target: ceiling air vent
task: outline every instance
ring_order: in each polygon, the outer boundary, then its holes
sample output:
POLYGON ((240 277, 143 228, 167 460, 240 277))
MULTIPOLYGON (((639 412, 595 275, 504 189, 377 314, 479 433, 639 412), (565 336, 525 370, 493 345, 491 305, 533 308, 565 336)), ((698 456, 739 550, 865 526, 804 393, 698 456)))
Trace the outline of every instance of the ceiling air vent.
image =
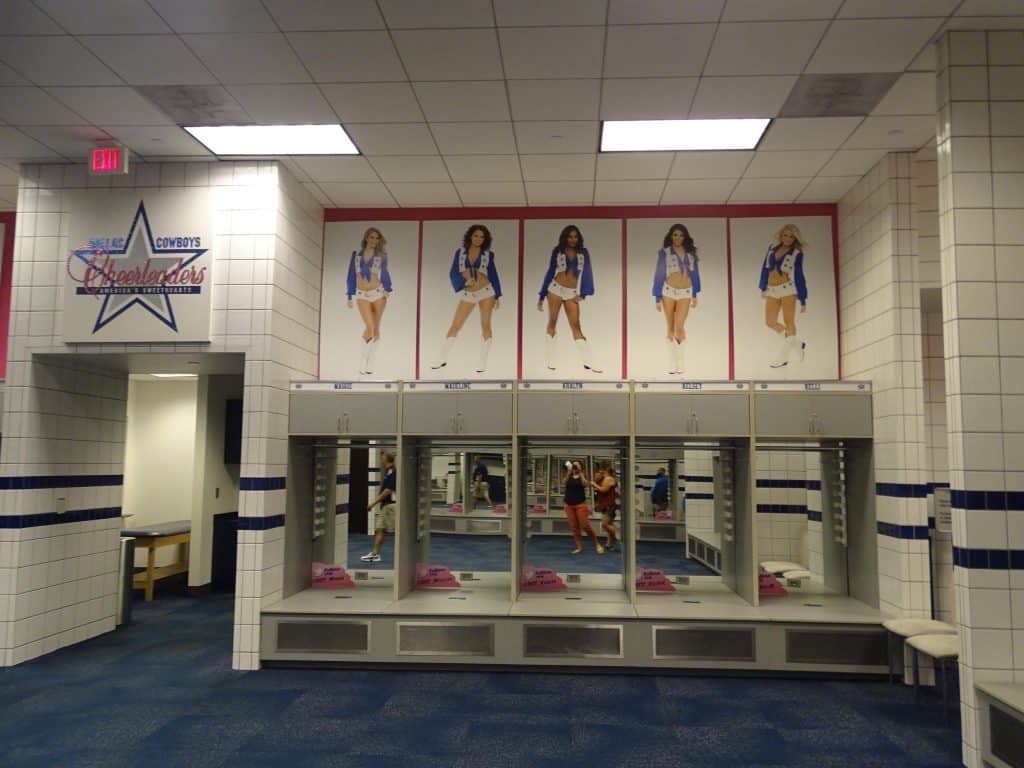
POLYGON ((254 121, 236 100, 222 86, 182 85, 173 86, 140 86, 135 89, 159 108, 175 122, 184 125, 239 125, 250 124, 254 121))
POLYGON ((787 118, 802 117, 835 117, 868 115, 894 84, 900 73, 867 73, 863 74, 830 74, 804 75, 799 77, 781 110, 779 117, 787 118))

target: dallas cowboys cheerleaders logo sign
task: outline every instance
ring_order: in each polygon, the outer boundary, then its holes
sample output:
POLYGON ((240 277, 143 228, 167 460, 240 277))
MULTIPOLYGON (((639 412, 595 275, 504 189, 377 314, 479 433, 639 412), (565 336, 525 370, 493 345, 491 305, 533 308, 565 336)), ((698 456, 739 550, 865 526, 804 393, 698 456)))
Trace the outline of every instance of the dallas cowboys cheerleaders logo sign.
POLYGON ((87 192, 69 194, 71 249, 67 259, 64 307, 63 334, 66 342, 182 342, 209 341, 210 327, 212 220, 211 196, 207 190, 187 190, 87 192))

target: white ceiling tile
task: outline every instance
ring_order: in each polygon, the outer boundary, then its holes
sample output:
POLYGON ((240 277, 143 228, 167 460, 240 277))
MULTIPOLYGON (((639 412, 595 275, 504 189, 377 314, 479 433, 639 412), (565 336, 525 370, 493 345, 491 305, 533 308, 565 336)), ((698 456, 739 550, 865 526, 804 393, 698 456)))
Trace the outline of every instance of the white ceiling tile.
POLYGON ((1017 16, 1024 15, 1024 8, 1018 0, 965 0, 959 8, 956 15, 961 16, 1017 16))
POLYGON ((15 128, 0 127, 0 158, 9 158, 15 161, 20 161, 24 162, 43 159, 58 159, 59 155, 15 128))
POLYGON ((536 121, 536 122, 515 122, 515 131, 519 152, 526 154, 550 153, 554 154, 587 153, 596 152, 598 145, 598 137, 599 123, 587 121, 536 121))
POLYGON ((318 184, 311 182, 300 182, 305 189, 323 206, 327 207, 331 207, 335 204, 323 191, 318 184))
POLYGON ((601 113, 601 120, 658 119, 682 119, 688 116, 692 100, 698 86, 699 78, 683 78, 605 79, 602 84, 601 113))
POLYGON ((30 85, 31 83, 5 64, 0 61, 0 85, 4 86, 9 85, 30 85))
POLYGON ((823 176, 863 176, 875 166, 889 150, 883 149, 874 149, 870 150, 839 150, 818 173, 823 176))
POLYGON ((358 82, 405 81, 405 73, 390 38, 386 32, 369 31, 365 32, 327 31, 323 32, 293 32, 286 37, 316 82, 358 82))
POLYGON ((305 175, 309 179, 315 182, 375 182, 380 180, 367 158, 360 156, 299 156, 291 159, 305 175))
POLYGON ((145 157, 162 156, 212 156, 203 145, 182 129, 175 126, 115 126, 103 125, 103 129, 116 139, 125 144, 134 152, 145 157))
POLYGON ((838 15, 839 19, 852 18, 920 17, 934 17, 947 16, 959 4, 961 0, 900 0, 896 2, 889 0, 845 0, 843 6, 838 15))
POLYGON ((309 75, 283 35, 279 34, 247 33, 243 34, 204 34, 184 35, 183 40, 223 84, 267 83, 297 83, 310 81, 309 75))
POLYGON ((338 118, 317 87, 311 84, 275 85, 232 85, 228 90, 243 108, 257 123, 272 124, 315 124, 336 123, 338 118))
POLYGON ((582 78, 599 78, 602 74, 602 55, 606 30, 602 27, 560 27, 547 29, 531 28, 503 28, 499 30, 505 77, 515 79, 582 78))
POLYGON ((2 3, 3 17, 3 28, 4 34, 17 35, 38 35, 63 34, 64 30, 31 2, 27 0, 6 0, 2 3))
POLYGON ((296 157, 288 156, 283 156, 279 158, 279 162, 300 182, 312 182, 311 178, 307 172, 298 164, 296 157))
POLYGON ((919 148, 935 137, 936 129, 936 118, 932 115, 924 116, 884 116, 866 118, 859 128, 842 145, 844 149, 869 149, 912 150, 919 148))
POLYGON ((110 123, 121 125, 158 125, 171 124, 171 120, 152 104, 131 87, 87 87, 83 88, 51 88, 47 91, 54 97, 82 116, 88 121, 95 124, 110 123))
POLYGON ((812 179, 797 199, 797 202, 838 202, 853 186, 862 177, 856 176, 845 176, 833 177, 819 176, 812 179))
POLYGON ((608 23, 612 25, 625 24, 646 24, 712 22, 718 22, 725 0, 686 0, 686 2, 674 2, 670 0, 610 0, 608 23))
POLYGON ((703 179, 724 178, 735 179, 741 176, 755 153, 751 151, 694 151, 690 152, 677 152, 670 174, 671 179, 703 179))
POLYGON ((760 0, 728 0, 721 18, 722 22, 805 20, 832 19, 843 0, 774 0, 770 4, 760 0))
POLYGON ((82 85, 107 85, 122 84, 119 78, 77 40, 69 36, 47 37, 5 37, 0 52, 0 57, 20 74, 39 86, 82 85))
POLYGON ((594 203, 599 205, 606 204, 659 204, 665 184, 665 181, 635 181, 599 180, 595 183, 594 203))
POLYGON ((517 155, 494 155, 490 156, 482 155, 447 155, 444 159, 453 180, 457 182, 517 182, 521 180, 522 176, 519 159, 517 155))
POLYGON ((666 178, 674 157, 673 152, 626 152, 624 153, 604 153, 598 155, 596 174, 597 180, 650 180, 666 178))
POLYGON ((148 0, 149 3, 174 30, 180 34, 193 33, 215 33, 272 32, 277 30, 275 24, 259 0, 217 0, 213 2, 206 0, 148 0))
POLYGON ((427 155, 438 154, 437 146, 430 131, 425 123, 366 123, 362 124, 348 124, 344 127, 363 155, 427 155))
POLYGON ((380 182, 320 182, 319 187, 335 206, 342 207, 395 207, 397 204, 385 185, 380 182))
POLYGON ((799 195, 810 179, 806 178, 777 178, 773 179, 740 179, 730 196, 729 203, 785 202, 791 202, 799 195))
POLYGON ((428 122, 451 122, 481 120, 506 121, 510 120, 505 84, 500 81, 451 81, 441 82, 413 83, 413 87, 428 122))
POLYGON ((593 181, 595 177, 596 154, 572 154, 558 155, 550 154, 538 155, 520 154, 520 161, 524 179, 528 181, 593 181))
POLYGON ((384 156, 369 158, 370 162, 381 180, 387 183, 396 182, 447 182, 451 180, 448 170, 440 156, 384 156))
POLYGON ((528 205, 591 205, 593 201, 594 181, 553 181, 531 182, 525 182, 528 205))
POLYGON ((391 33, 409 80, 416 81, 443 80, 465 80, 471 76, 477 80, 500 80, 503 76, 496 34, 493 29, 462 30, 445 29, 441 30, 397 31, 391 33))
POLYGON ((457 206, 461 202, 453 184, 449 182, 395 182, 387 185, 389 190, 400 206, 404 207, 415 206, 457 206))
POLYGON ((497 25, 502 26, 537 27, 604 25, 606 4, 605 0, 545 0, 545 2, 522 2, 522 0, 494 0, 497 25))
POLYGON ((598 120, 601 81, 597 79, 575 79, 569 80, 556 79, 552 80, 508 80, 507 85, 513 120, 542 120, 565 116, 586 120, 598 120))
POLYGON ((744 173, 745 178, 806 177, 814 176, 830 158, 833 154, 833 150, 808 150, 804 151, 758 151, 744 173))
POLYGON ((847 20, 833 22, 807 67, 806 73, 850 73, 903 71, 914 59, 941 24, 942 19, 888 19, 884 20, 847 20))
POLYGON ((526 201, 524 186, 522 182, 463 182, 455 184, 463 204, 468 205, 524 205, 526 201))
POLYGON ((920 72, 916 73, 906 73, 901 76, 873 110, 871 115, 888 115, 927 114, 934 115, 936 111, 936 79, 934 74, 929 72, 920 72))
POLYGON ((78 125, 88 121, 66 107, 40 88, 15 86, 16 87, 0 87, 0 118, 7 124, 21 126, 33 125, 37 126, 46 125, 54 126, 67 125, 78 125))
POLYGON ((936 47, 933 43, 925 46, 911 64, 907 67, 908 71, 926 71, 935 72, 937 61, 936 47))
POLYGON ((79 38, 83 43, 128 83, 135 85, 191 85, 216 83, 216 79, 203 64, 185 45, 179 37, 166 35, 139 35, 135 36, 88 36, 79 38))
POLYGON ((1020 30, 1024 24, 1020 16, 987 17, 965 16, 953 16, 943 25, 943 31, 948 30, 1020 30))
POLYGON ((16 209, 17 204, 18 186, 0 186, 0 209, 12 211, 16 209))
POLYGON ((726 202, 737 182, 736 178, 711 178, 701 179, 668 180, 660 202, 664 204, 674 204, 695 203, 718 204, 726 202))
POLYGON ((409 83, 353 83, 351 84, 325 84, 320 86, 322 92, 344 123, 422 122, 424 118, 409 83))
POLYGON ((16 169, 0 163, 0 186, 4 186, 8 187, 13 186, 17 186, 19 182, 19 175, 16 169))
POLYGON ((171 29, 144 0, 105 0, 101 2, 84 2, 80 0, 36 0, 36 4, 72 35, 93 34, 109 34, 170 33, 171 29))
POLYGON ((25 128, 24 131, 36 140, 63 156, 74 161, 86 161, 90 151, 98 141, 109 141, 112 137, 103 130, 90 126, 67 126, 63 127, 37 127, 25 128))
POLYGON ((664 77, 693 76, 701 74, 715 30, 715 24, 667 24, 657 25, 614 26, 608 28, 604 73, 608 77, 664 77))
POLYGON ((797 80, 797 76, 735 77, 705 77, 701 79, 688 116, 694 118, 765 117, 773 117, 777 115, 797 80))
POLYGON ((343 3, 332 0, 264 0, 264 4, 282 31, 344 30, 355 29, 367 30, 384 28, 384 22, 374 0, 347 0, 343 3))
POLYGON ((489 0, 446 0, 440 3, 428 3, 421 0, 380 0, 380 5, 388 25, 392 29, 452 28, 467 27, 494 27, 494 18, 489 0))
POLYGON ((827 21, 783 21, 779 22, 744 22, 720 24, 703 75, 735 75, 800 74, 828 26, 827 21), (767 42, 784 40, 786 45, 770 47, 767 42))
POLYGON ((815 117, 811 118, 779 118, 773 120, 757 149, 764 150, 834 149, 839 147, 862 121, 861 117, 815 117))
POLYGON ((483 154, 487 155, 504 154, 512 154, 516 152, 516 145, 511 122, 487 123, 466 123, 432 123, 431 128, 441 153, 447 155, 460 155, 483 154))

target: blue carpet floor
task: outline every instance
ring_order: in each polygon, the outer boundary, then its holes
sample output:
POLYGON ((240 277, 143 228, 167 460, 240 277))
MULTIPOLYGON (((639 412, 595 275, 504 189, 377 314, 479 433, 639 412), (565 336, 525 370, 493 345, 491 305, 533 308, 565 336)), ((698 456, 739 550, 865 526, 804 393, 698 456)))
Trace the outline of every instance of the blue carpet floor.
POLYGON ((233 598, 159 598, 149 605, 137 603, 132 626, 0 673, 0 764, 7 768, 264 768, 423 768, 562 768, 606 766, 645 768, 952 768, 960 765, 959 726, 944 726, 937 697, 930 696, 917 708, 910 689, 884 683, 536 673, 280 670, 245 673, 230 670, 233 598))
MULTIPOLYGON (((430 537, 431 564, 444 565, 455 571, 508 572, 510 568, 510 542, 507 537, 491 535, 435 534, 430 537)), ((585 542, 583 555, 571 556, 572 540, 569 536, 535 535, 526 541, 526 562, 536 566, 548 566, 559 572, 615 574, 623 572, 621 548, 600 556, 596 554, 591 542, 585 542)), ((638 543, 638 562, 641 567, 658 568, 669 574, 694 575, 713 575, 712 571, 698 562, 684 558, 683 543, 645 542, 638 543)), ((372 536, 352 535, 348 543, 349 568, 391 569, 393 565, 393 537, 387 536, 381 552, 382 562, 370 564, 363 563, 358 559, 372 548, 372 536)))

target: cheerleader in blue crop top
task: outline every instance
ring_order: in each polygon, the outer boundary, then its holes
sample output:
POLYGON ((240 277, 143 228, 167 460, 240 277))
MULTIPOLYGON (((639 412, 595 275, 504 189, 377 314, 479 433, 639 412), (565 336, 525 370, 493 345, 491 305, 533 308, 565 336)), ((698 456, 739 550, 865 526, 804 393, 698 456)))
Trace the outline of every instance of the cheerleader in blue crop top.
POLYGON ((778 353, 770 364, 773 369, 788 365, 791 359, 802 363, 807 345, 798 337, 795 319, 797 301, 801 306, 800 313, 806 312, 807 289, 803 268, 805 240, 795 224, 787 224, 776 233, 773 244, 769 248, 761 269, 759 284, 761 295, 765 300, 765 324, 777 334, 783 334, 784 338, 778 353), (778 319, 781 311, 783 322, 778 319))
POLYGON ((698 306, 698 295, 701 289, 697 249, 687 228, 680 223, 675 223, 663 238, 663 247, 658 253, 652 291, 657 310, 664 314, 667 328, 665 345, 668 355, 668 374, 682 374, 684 370, 684 343, 686 338, 685 325, 690 310, 698 306))
POLYGON ((538 311, 544 311, 545 298, 547 302, 548 316, 545 353, 547 369, 556 370, 555 343, 557 323, 560 310, 564 310, 575 344, 584 368, 599 374, 601 370, 593 365, 591 348, 581 329, 580 304, 586 297, 594 294, 593 263, 587 250, 584 246, 583 236, 575 225, 567 225, 560 233, 558 244, 552 251, 547 272, 543 280, 539 294, 538 311))
POLYGON ((364 326, 359 374, 369 374, 373 372, 374 360, 380 337, 381 322, 392 287, 385 238, 379 230, 372 226, 364 233, 360 249, 352 252, 347 279, 347 307, 353 308, 353 296, 364 326))
POLYGON ((486 371, 492 339, 492 313, 499 308, 502 293, 494 254, 491 249, 492 237, 487 226, 474 224, 465 232, 462 247, 455 252, 450 271, 451 284, 459 300, 438 359, 431 367, 435 370, 445 367, 456 338, 474 308, 479 307, 482 338, 476 370, 480 374, 486 371))

